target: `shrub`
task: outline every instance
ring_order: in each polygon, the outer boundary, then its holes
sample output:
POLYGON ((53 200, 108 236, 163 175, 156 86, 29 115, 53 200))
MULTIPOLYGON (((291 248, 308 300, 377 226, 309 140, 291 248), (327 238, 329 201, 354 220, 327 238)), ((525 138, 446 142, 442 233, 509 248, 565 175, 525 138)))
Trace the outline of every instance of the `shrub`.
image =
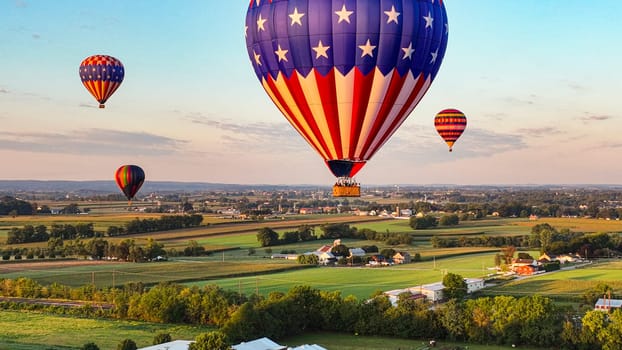
POLYGON ((137 346, 135 342, 133 340, 129 339, 125 339, 117 345, 117 350, 137 350, 137 346))
POLYGON ((94 343, 90 342, 85 344, 79 349, 84 350, 100 350, 100 348, 94 343))

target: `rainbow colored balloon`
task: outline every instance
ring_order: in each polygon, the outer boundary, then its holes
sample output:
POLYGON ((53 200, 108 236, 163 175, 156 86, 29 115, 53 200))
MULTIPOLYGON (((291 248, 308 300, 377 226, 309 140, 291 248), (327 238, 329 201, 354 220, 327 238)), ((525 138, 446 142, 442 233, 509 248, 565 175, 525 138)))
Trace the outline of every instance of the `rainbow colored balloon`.
POLYGON ((86 88, 100 104, 98 108, 105 108, 105 103, 116 90, 118 89, 124 78, 124 67, 121 61, 111 56, 103 55, 93 55, 83 60, 79 68, 79 73, 82 83, 86 88))
POLYGON ((325 161, 335 176, 349 178, 355 175, 391 137, 418 104, 432 83, 441 65, 447 44, 448 34, 448 23, 443 1, 415 0, 253 0, 248 8, 245 25, 248 55, 258 79, 270 98, 291 124, 325 161))
POLYGON ((467 125, 467 120, 465 115, 461 111, 454 109, 445 109, 436 114, 434 121, 436 130, 449 147, 450 153, 454 144, 464 131, 467 125))
POLYGON ((123 165, 116 170, 115 175, 115 180, 118 186, 127 198, 130 202, 141 187, 144 182, 145 178, 145 174, 142 168, 136 165, 123 165))

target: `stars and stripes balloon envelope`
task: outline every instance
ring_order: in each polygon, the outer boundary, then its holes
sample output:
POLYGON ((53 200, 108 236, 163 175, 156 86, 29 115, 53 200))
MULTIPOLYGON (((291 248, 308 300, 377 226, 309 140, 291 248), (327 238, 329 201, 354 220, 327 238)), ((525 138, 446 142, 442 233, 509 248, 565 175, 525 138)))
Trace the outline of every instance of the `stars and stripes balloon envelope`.
POLYGON ((465 114, 456 109, 445 109, 436 114, 434 121, 435 127, 442 139, 446 142, 449 147, 449 151, 451 152, 454 144, 464 131, 467 125, 467 120, 465 114))
POLYGON ((136 165, 123 165, 117 169, 115 173, 115 181, 130 203, 133 198, 139 190, 144 182, 145 178, 145 174, 142 168, 136 165))
POLYGON ((105 55, 93 55, 83 60, 80 65, 79 69, 79 73, 82 83, 86 88, 100 104, 99 107, 104 108, 106 102, 114 92, 118 89, 124 78, 124 67, 120 60, 111 56, 105 55))
POLYGON ((346 182, 352 178, 395 132, 419 102, 430 86, 440 67, 446 49, 448 34, 446 11, 442 0, 252 0, 247 12, 245 33, 249 57, 256 74, 263 87, 274 103, 303 138, 319 153, 335 176, 346 182))

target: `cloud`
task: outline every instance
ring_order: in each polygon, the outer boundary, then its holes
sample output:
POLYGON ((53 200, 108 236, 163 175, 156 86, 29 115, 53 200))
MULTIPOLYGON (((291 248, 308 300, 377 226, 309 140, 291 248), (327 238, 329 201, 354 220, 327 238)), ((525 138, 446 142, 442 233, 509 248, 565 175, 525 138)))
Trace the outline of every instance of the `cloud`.
POLYGON ((97 108, 96 105, 92 104, 81 103, 80 102, 79 107, 86 108, 97 108))
POLYGON ((186 118, 193 123, 209 127, 209 128, 221 131, 221 139, 230 151, 248 152, 249 149, 259 152, 298 152, 304 149, 306 142, 302 141, 303 139, 287 121, 277 122, 252 122, 246 123, 227 120, 220 120, 200 115, 193 115, 186 118))
POLYGON ((433 128, 408 125, 400 128, 378 153, 384 158, 394 158, 410 162, 419 166, 450 162, 454 161, 458 158, 463 159, 489 157, 497 154, 520 149, 528 147, 523 136, 518 134, 499 133, 489 130, 474 128, 468 128, 454 146, 454 152, 449 154, 447 145, 436 132, 433 128))
POLYGON ((534 94, 530 94, 524 98, 520 98, 511 96, 503 98, 503 101, 511 105, 534 105, 537 98, 538 97, 534 94))
POLYGON ((573 81, 565 80, 561 82, 566 85, 569 89, 573 90, 576 92, 584 92, 588 90, 588 87, 585 86, 573 81))
POLYGON ((0 93, 7 93, 8 95, 9 91, 9 90, 2 88, 0 88, 0 93))
POLYGON ((129 132, 101 129, 74 130, 64 133, 32 133, 0 132, 0 149, 7 150, 22 151, 42 153, 51 153, 89 155, 121 155, 131 153, 136 155, 157 156, 174 154, 182 151, 182 147, 187 141, 172 139, 167 137, 141 132, 129 132))
POLYGON ((516 130, 521 134, 530 137, 547 137, 553 135, 557 135, 565 133, 563 132, 557 128, 551 127, 541 127, 539 128, 523 128, 516 130))
POLYGON ((32 38, 36 40, 40 39, 41 37, 39 34, 35 33, 33 35, 32 33, 32 38))
POLYGON ((22 0, 16 0, 15 3, 15 7, 20 8, 24 8, 28 7, 28 5, 26 1, 22 0))
POLYGON ((591 122, 604 121, 615 118, 613 116, 603 115, 587 115, 583 117, 578 118, 585 123, 591 122))

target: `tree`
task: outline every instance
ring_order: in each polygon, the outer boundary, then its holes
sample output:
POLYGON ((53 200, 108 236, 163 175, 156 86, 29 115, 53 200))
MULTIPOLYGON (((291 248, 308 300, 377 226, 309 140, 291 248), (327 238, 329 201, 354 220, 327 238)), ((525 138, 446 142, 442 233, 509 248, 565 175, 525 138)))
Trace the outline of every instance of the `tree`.
POLYGON ((227 339, 227 336, 223 332, 217 331, 214 331, 200 334, 195 338, 195 342, 190 344, 189 350, 226 350, 230 349, 230 344, 227 339))
POLYGON ((422 217, 417 217, 415 216, 411 217, 409 222, 410 226, 414 229, 425 229, 432 228, 437 226, 437 218, 431 215, 426 215, 422 217))
POLYGON ((137 346, 135 342, 133 340, 129 339, 125 339, 117 345, 117 350, 137 350, 137 346))
POLYGON ((67 214, 79 214, 81 211, 76 203, 71 203, 63 208, 61 211, 62 213, 67 214))
POLYGON ((447 273, 443 278, 442 282, 444 287, 443 293, 445 298, 450 299, 456 299, 461 300, 467 293, 467 285, 462 276, 457 274, 451 273, 447 273))
POLYGON ((257 234, 257 239, 261 246, 263 247, 270 246, 278 244, 278 240, 279 236, 277 232, 272 229, 268 227, 263 227, 265 228, 260 229, 257 234))
POLYGON ((100 349, 95 343, 91 342, 85 344, 79 349, 84 350, 100 350, 100 349))
POLYGON ((158 333, 154 338, 152 345, 156 345, 164 343, 171 342, 172 340, 171 335, 168 333, 158 333))
POLYGON ((348 247, 342 244, 339 244, 333 247, 332 246, 331 253, 335 256, 348 257, 349 255, 349 251, 348 247))
POLYGON ((444 215, 440 217, 439 221, 439 225, 442 226, 451 226, 458 225, 459 223, 459 218, 457 214, 451 214, 449 215, 444 215))

